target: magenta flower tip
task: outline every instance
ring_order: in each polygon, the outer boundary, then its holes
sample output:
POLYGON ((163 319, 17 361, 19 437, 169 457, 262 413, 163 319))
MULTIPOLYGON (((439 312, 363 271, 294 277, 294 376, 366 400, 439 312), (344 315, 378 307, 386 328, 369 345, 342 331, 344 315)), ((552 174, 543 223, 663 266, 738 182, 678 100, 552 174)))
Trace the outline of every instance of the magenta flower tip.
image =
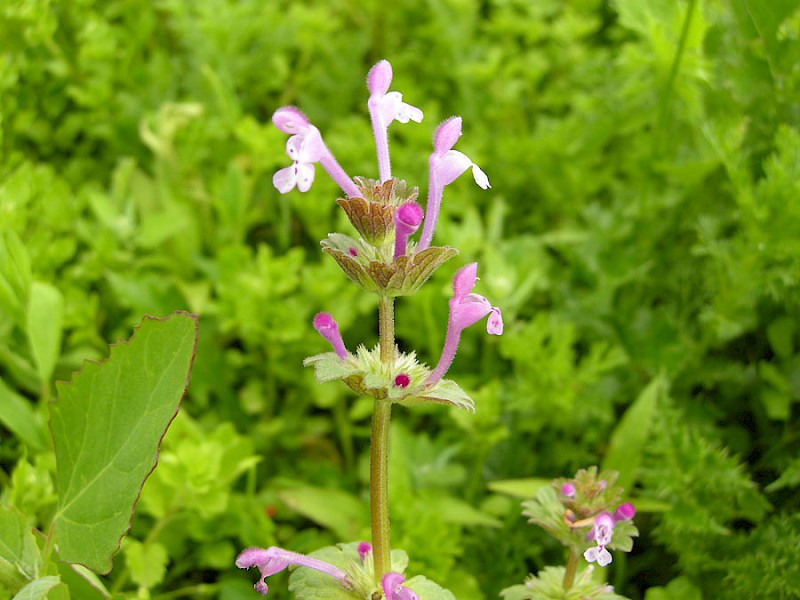
POLYGON ((372 553, 372 545, 367 542, 360 542, 357 547, 357 550, 360 558, 363 562, 365 558, 368 554, 372 553))
POLYGON ((384 59, 375 64, 370 70, 367 76, 367 87, 372 95, 382 95, 386 94, 391 84, 393 73, 391 65, 388 61, 384 59))
POLYGON ((453 148, 458 139, 462 134, 462 118, 459 116, 453 116, 441 123, 434 133, 433 142, 435 153, 442 154, 453 148))
POLYGON ((616 508, 613 518, 616 522, 629 520, 633 518, 636 514, 636 510, 632 503, 625 503, 616 508))
POLYGON ((325 312, 320 312, 313 318, 313 325, 317 332, 332 345, 334 350, 341 360, 345 360, 348 356, 348 352, 345 346, 340 332, 339 331, 338 324, 330 314, 325 312))
POLYGON ((276 110, 273 114, 272 119, 274 124, 282 131, 289 134, 296 134, 308 128, 310 123, 304 113, 294 106, 285 106, 276 110))
POLYGON ((330 313, 321 312, 314 316, 313 324, 314 328, 318 331, 322 329, 338 329, 338 325, 337 323, 330 313))
POLYGON ((410 383, 410 379, 408 375, 401 373, 395 377, 395 386, 397 387, 406 388, 410 383))
POLYGON ((566 481, 561 487, 560 492, 565 496, 571 498, 575 497, 576 489, 574 485, 566 481))
POLYGON ((408 202, 399 207, 394 216, 395 224, 411 230, 410 233, 413 233, 419 226, 423 220, 424 212, 421 206, 414 202, 408 202))

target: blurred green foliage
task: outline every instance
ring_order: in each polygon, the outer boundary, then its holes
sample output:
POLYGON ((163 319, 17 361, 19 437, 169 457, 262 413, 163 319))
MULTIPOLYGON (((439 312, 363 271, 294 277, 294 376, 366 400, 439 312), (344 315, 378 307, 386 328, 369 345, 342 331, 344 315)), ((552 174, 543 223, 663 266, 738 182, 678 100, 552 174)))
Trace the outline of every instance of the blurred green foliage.
MULTIPOLYGON (((394 2, 206 0, 16 0, 0 4, 0 495, 4 522, 43 528, 54 512, 54 464, 44 425, 55 379, 67 379, 85 358, 99 358, 145 314, 163 316, 182 308, 200 315, 199 351, 183 413, 164 441, 160 465, 146 486, 130 534, 103 585, 119 596, 252 598, 251 577, 232 566, 238 548, 275 543, 303 552, 368 534, 363 522, 370 406, 351 400, 344 386, 316 385, 301 360, 325 347, 309 324, 317 310, 334 311, 349 346, 375 343, 375 308, 319 250, 318 241, 332 231, 350 232, 334 201, 338 190, 319 173, 312 192, 278 196, 270 175, 285 164, 284 137, 268 120, 275 107, 295 103, 311 118, 350 175, 376 175, 364 75, 378 58, 390 59, 403 98, 426 111, 423 124, 392 128, 394 174, 424 188, 431 134, 438 121, 455 113, 465 120, 460 148, 487 171, 494 188, 484 193, 465 179, 447 189, 436 239, 462 251, 418 296, 397 305, 397 332, 402 346, 434 365, 443 342, 450 276, 464 261, 480 260, 483 292, 505 312, 506 334, 497 340, 469 331, 451 373, 476 398, 476 416, 434 408, 394 411, 392 473, 393 544, 409 553, 412 571, 433 579, 462 599, 489 598, 548 564, 563 564, 562 548, 522 521, 517 501, 486 487, 491 481, 565 476, 610 456, 641 505, 661 508, 636 516, 641 534, 629 559, 615 558, 608 580, 631 598, 796 597, 800 586, 792 555, 798 545, 800 353, 800 8, 795 0, 443 0, 394 2), (322 511, 333 501, 351 516, 343 522, 322 511), (620 419, 647 389, 646 409, 620 419)), ((60 574, 76 598, 100 597, 65 567, 60 574)), ((281 574, 270 581, 271 596, 289 597, 281 574)))

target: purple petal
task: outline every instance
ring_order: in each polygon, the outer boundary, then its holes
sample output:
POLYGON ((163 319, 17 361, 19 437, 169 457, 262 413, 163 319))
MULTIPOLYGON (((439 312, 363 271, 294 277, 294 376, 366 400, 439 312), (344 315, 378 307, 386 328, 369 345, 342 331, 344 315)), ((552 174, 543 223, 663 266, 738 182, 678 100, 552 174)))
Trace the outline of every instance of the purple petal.
POLYGON ((285 106, 276 110, 272 117, 273 123, 282 131, 286 133, 293 134, 302 133, 309 127, 310 123, 305 115, 297 108, 293 106, 285 106))
POLYGON ((450 318, 456 330, 462 330, 472 325, 480 320, 492 311, 492 306, 486 298, 478 294, 471 293, 459 301, 455 302, 451 301, 451 311, 450 318))
POLYGON ((570 498, 574 497, 576 493, 576 488, 572 483, 566 482, 561 486, 560 490, 563 495, 570 498))
POLYGON ((405 580, 404 576, 395 572, 389 572, 384 575, 381 582, 386 600, 418 600, 418 595, 411 589, 401 585, 405 580))
POLYGON ((625 503, 616 508, 613 517, 615 521, 624 521, 632 519, 636 515, 636 510, 632 503, 625 503))
POLYGON ((360 542, 357 547, 357 550, 360 558, 363 562, 366 556, 371 553, 373 549, 371 544, 367 542, 360 542))
POLYGON ((435 133, 433 142, 435 153, 442 155, 451 150, 461 135, 462 123, 461 117, 455 116, 446 120, 440 124, 435 133))
POLYGON ((466 297, 472 290, 477 280, 477 262, 474 262, 467 265, 461 269, 455 274, 453 282, 454 298, 460 299, 466 297))
POLYGON ((367 87, 372 95, 384 95, 388 90, 392 80, 393 74, 391 64, 386 60, 381 60, 371 68, 367 76, 367 87))
POLYGON ((420 205, 414 202, 409 202, 400 206, 396 212, 394 218, 396 226, 409 230, 409 234, 415 232, 421 223, 424 215, 423 210, 420 205))

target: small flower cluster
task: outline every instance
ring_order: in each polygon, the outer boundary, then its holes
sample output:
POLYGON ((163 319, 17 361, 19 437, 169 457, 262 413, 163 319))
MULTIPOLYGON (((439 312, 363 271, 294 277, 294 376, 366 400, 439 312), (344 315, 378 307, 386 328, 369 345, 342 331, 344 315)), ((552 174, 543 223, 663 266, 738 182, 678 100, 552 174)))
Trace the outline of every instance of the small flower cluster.
POLYGON ((560 479, 541 489, 536 498, 523 504, 524 510, 523 514, 529 517, 529 521, 542 527, 559 540, 573 552, 584 557, 589 562, 604 566, 613 562, 609 549, 628 551, 632 548, 632 540, 638 533, 632 522, 636 509, 631 503, 620 503, 623 490, 614 485, 618 473, 611 471, 599 473, 596 467, 579 471, 571 480, 560 479))

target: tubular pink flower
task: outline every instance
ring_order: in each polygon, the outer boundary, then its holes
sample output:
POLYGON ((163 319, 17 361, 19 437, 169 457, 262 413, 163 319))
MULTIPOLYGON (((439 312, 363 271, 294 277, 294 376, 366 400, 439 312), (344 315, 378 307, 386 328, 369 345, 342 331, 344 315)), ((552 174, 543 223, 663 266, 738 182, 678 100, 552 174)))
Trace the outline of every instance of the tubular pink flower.
POLYGON ((400 206, 394 215, 395 231, 396 236, 395 240, 394 259, 405 255, 407 243, 409 236, 416 232, 423 218, 423 210, 420 205, 414 202, 409 202, 400 206))
POLYGON ((632 503, 624 503, 617 507, 614 513, 613 517, 616 522, 624 521, 632 519, 636 515, 636 510, 632 503))
POLYGON ((388 572, 382 577, 381 582, 384 592, 385 600, 419 600, 418 595, 411 589, 402 585, 406 578, 399 573, 393 572, 388 572))
POLYGON ((273 122, 281 131, 291 134, 286 147, 287 155, 292 159, 293 164, 276 172, 273 178, 273 184, 280 193, 287 193, 295 187, 302 192, 309 191, 314 179, 314 163, 318 162, 347 195, 361 197, 361 193, 351 178, 345 173, 323 141, 319 131, 300 110, 292 106, 286 106, 276 110, 272 118, 273 122))
POLYGON ((371 544, 367 542, 360 542, 357 547, 357 551, 362 562, 364 561, 367 555, 371 554, 373 549, 371 544))
POLYGON ((584 558, 589 562, 596 562, 601 566, 606 566, 612 562, 612 557, 606 547, 611 541, 615 524, 615 517, 606 512, 602 512, 595 518, 594 525, 587 538, 597 542, 597 546, 587 549, 584 553, 584 558))
POLYGON ((433 141, 434 150, 429 159, 429 185, 425 221, 418 248, 424 250, 430 246, 439 212, 444 188, 451 183, 471 167, 474 180, 483 190, 492 187, 485 173, 463 153, 452 149, 461 134, 462 118, 456 116, 446 120, 436 130, 433 141))
POLYGON ((576 489, 574 485, 566 481, 560 488, 561 493, 565 496, 571 498, 575 497, 576 489))
POLYGON ((346 573, 340 569, 326 562, 273 546, 267 549, 257 548, 249 548, 240 553, 235 562, 237 568, 246 569, 254 566, 259 569, 261 579, 254 585, 255 590, 265 596, 268 591, 268 587, 264 580, 264 578, 284 570, 290 565, 294 565, 311 568, 331 576, 339 581, 343 585, 348 585, 348 578, 346 573))
POLYGON ((321 336, 331 343, 335 352, 340 359, 345 360, 349 355, 338 328, 338 324, 329 313, 321 312, 314 317, 313 326, 321 336))
POLYGON ((384 182, 391 178, 391 169, 387 131, 390 124, 396 120, 405 124, 411 120, 420 123, 424 116, 421 110, 402 101, 402 94, 398 92, 388 92, 392 79, 392 68, 389 62, 385 60, 381 60, 370 69, 367 78, 367 86, 370 92, 368 104, 376 145, 380 180, 384 182))
POLYGON ((453 281, 454 295, 449 302, 450 310, 446 335, 443 350, 438 364, 426 381, 426 385, 433 385, 441 379, 450 367, 455 357, 460 339, 463 330, 488 315, 487 332, 494 335, 501 335, 503 331, 502 315, 500 309, 492 306, 486 298, 472 291, 477 280, 477 263, 471 263, 457 272, 453 281))

